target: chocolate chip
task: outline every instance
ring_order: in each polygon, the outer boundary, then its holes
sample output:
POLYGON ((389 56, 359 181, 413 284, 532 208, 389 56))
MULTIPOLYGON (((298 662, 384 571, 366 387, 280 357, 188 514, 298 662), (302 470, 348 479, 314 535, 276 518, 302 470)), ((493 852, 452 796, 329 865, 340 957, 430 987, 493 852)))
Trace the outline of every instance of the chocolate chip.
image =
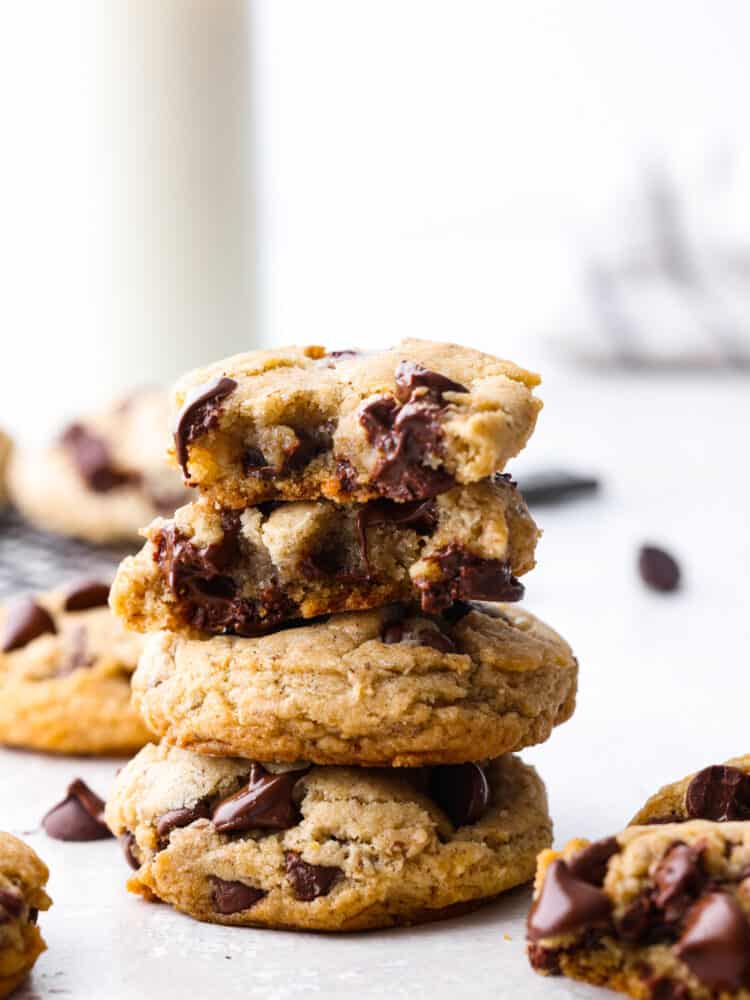
POLYGON ((433 771, 430 780, 430 795, 448 816, 455 827, 473 824, 483 816, 489 803, 490 795, 489 785, 483 769, 475 762, 456 765, 437 766, 433 771))
POLYGON ((331 450, 332 446, 333 424, 327 423, 311 429, 295 428, 296 442, 292 448, 287 451, 283 469, 285 473, 298 471, 306 466, 317 456, 331 450))
POLYGON ((42 825, 46 833, 52 838, 65 841, 87 841, 108 838, 112 836, 103 819, 105 803, 80 779, 76 779, 69 785, 66 798, 50 810, 42 820, 42 825))
POLYGON ((692 819, 700 818, 719 822, 750 819, 750 775, 735 767, 724 765, 714 765, 706 768, 696 774, 688 786, 685 801, 688 817, 692 819))
POLYGON ((238 881, 227 881, 211 875, 210 881, 212 886, 211 898, 215 912, 225 915, 231 915, 251 908, 266 895, 265 891, 238 881))
POLYGON ((247 786, 236 793, 222 800, 213 807, 212 822, 219 832, 243 832, 255 828, 286 829, 298 822, 298 812, 292 797, 293 787, 301 776, 300 771, 295 771, 273 774, 266 771, 260 764, 254 763, 251 768, 247 786))
POLYGON ((639 555, 639 572, 644 582, 651 588, 664 592, 671 592, 678 588, 680 581, 680 569, 674 558, 664 550, 653 546, 642 546, 639 555))
POLYGON ((584 476, 560 470, 550 470, 524 476, 520 484, 520 489, 526 502, 530 506, 556 505, 598 492, 600 485, 596 478, 589 476, 584 476))
POLYGON ((159 817, 156 824, 157 834, 160 841, 166 841, 174 829, 186 827, 196 820, 203 818, 210 818, 211 810, 206 800, 201 800, 190 807, 183 807, 170 810, 159 817))
POLYGON ((527 948, 527 952, 530 964, 534 970, 544 974, 554 976, 561 975, 562 972, 559 961, 559 949, 549 949, 535 943, 529 942, 527 948))
POLYGON ((23 909, 24 901, 21 895, 9 890, 0 889, 0 924, 4 923, 11 919, 19 917, 23 909))
POLYGON ((132 832, 128 831, 120 837, 120 841, 124 856, 129 866, 134 870, 139 870, 140 864, 135 852, 137 847, 135 835, 132 832))
POLYGON ((67 591, 64 602, 64 611, 75 612, 107 605, 108 601, 110 588, 108 584, 96 579, 85 579, 77 583, 67 591))
POLYGON ((107 442, 81 424, 72 424, 66 429, 61 438, 61 442, 73 461, 80 476, 92 491, 103 493, 124 486, 138 486, 141 481, 141 475, 133 470, 127 470, 117 467, 113 459, 107 442))
POLYGON ((9 606, 7 613, 3 638, 2 652, 7 653, 25 646, 33 640, 46 633, 56 634, 57 630, 53 619, 45 608, 37 604, 30 597, 16 602, 9 606))
POLYGON ((188 479, 188 445, 214 427, 218 421, 222 401, 236 389, 238 383, 230 378, 223 376, 194 388, 187 394, 177 419, 174 435, 175 447, 179 463, 182 468, 184 476, 188 479))
POLYGON ((276 474, 277 470, 273 466, 269 465, 262 451, 254 447, 248 447, 243 452, 241 460, 241 464, 243 471, 246 476, 258 476, 261 478, 269 478, 276 474))
POLYGON ((454 653, 458 651, 451 638, 439 629, 437 625, 418 625, 413 623, 397 622, 391 622, 385 626, 381 634, 381 641, 385 644, 397 644, 403 642, 409 642, 416 645, 427 646, 444 653, 454 653))
POLYGON ((288 850, 285 855, 286 872, 296 898, 301 901, 311 901, 318 897, 328 895, 337 880, 344 875, 340 868, 333 866, 312 865, 304 861, 299 853, 288 850))
POLYGON ((602 890, 574 876, 564 861, 559 859, 552 862, 546 872, 540 895, 533 905, 528 918, 528 937, 532 941, 579 931, 589 926, 609 922, 612 906, 611 902, 602 890))
POLYGON ((653 944, 673 940, 675 936, 675 926, 665 921, 663 912, 654 904, 651 893, 647 892, 636 898, 625 910, 617 920, 616 929, 618 938, 629 944, 653 944))
POLYGON ((397 368, 395 377, 396 387, 396 396, 401 402, 405 402, 411 398, 415 390, 422 388, 426 389, 440 401, 444 392, 468 393, 467 388, 443 375, 425 368, 421 364, 408 361, 401 361, 397 368))
POLYGON ((391 524, 398 528, 409 527, 419 535, 428 535, 435 531, 438 521, 437 505, 433 499, 399 503, 385 499, 363 505, 359 510, 357 516, 357 527, 362 559, 369 572, 370 568, 368 554, 367 529, 378 525, 391 524))
POLYGON ((603 886, 609 860, 621 850, 615 836, 591 843, 572 856, 567 862, 570 872, 577 878, 599 887, 603 886))
POLYGON ((469 552, 457 544, 451 544, 428 557, 428 561, 436 563, 441 573, 439 580, 423 577, 415 581, 421 593, 421 606, 425 612, 435 614, 443 611, 459 600, 518 601, 524 596, 524 586, 513 576, 508 562, 480 557, 469 552))
POLYGON ((707 878, 702 862, 702 850, 683 843, 675 843, 664 855, 653 876, 655 888, 653 899, 656 906, 663 910, 666 921, 670 923, 678 921, 706 884, 707 878))
POLYGON ((690 1000, 691 994, 689 989, 686 985, 669 978, 660 978, 647 984, 650 989, 648 1000, 690 1000))
POLYGON ((28 922, 33 925, 37 925, 38 916, 39 912, 38 908, 30 907, 28 917, 28 922))
POLYGON ((729 892, 717 890, 709 893, 699 900, 687 914, 684 930, 674 950, 678 957, 685 963, 700 982, 710 990, 733 992, 748 984, 747 976, 750 971, 750 926, 742 908, 729 892))
MULTIPOLYGON (((452 626, 456 624, 474 610, 480 610, 484 613, 484 608, 462 601, 455 601, 451 606, 444 609, 441 613, 441 619, 449 625, 452 626)), ((496 609, 492 609, 492 617, 497 617, 496 609)))

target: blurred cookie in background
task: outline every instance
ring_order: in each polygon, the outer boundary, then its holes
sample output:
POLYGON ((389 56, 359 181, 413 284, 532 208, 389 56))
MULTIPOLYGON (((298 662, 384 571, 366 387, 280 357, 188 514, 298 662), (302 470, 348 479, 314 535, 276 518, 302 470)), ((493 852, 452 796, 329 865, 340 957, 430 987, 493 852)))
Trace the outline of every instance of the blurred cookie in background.
POLYGON ((141 390, 117 401, 98 413, 83 417, 67 426, 52 446, 40 451, 16 450, 9 464, 8 484, 12 499, 25 517, 42 529, 99 543, 136 540, 141 528, 158 514, 169 515, 190 497, 178 473, 166 466, 165 455, 168 442, 168 409, 165 395, 155 390, 141 390))

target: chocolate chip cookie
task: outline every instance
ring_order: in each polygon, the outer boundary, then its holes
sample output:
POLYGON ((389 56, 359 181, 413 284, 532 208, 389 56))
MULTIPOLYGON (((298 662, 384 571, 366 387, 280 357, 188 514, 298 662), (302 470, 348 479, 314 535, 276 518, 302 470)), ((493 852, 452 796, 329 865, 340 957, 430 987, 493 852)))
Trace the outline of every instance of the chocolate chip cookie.
POLYGON ((319 764, 397 766, 461 762, 483 755, 493 757, 542 741, 574 712, 578 665, 567 643, 530 613, 509 605, 456 605, 443 616, 426 617, 417 607, 399 606, 345 614, 256 638, 224 637, 196 640, 165 632, 149 637, 133 681, 134 700, 151 730, 168 741, 206 753, 280 761, 309 760, 319 764))
POLYGON ((25 978, 40 954, 46 950, 46 945, 37 926, 38 912, 48 910, 52 902, 45 891, 49 873, 47 867, 30 847, 9 833, 0 832, 0 998, 8 997, 25 978))
POLYGON ((743 756, 729 760, 723 764, 712 765, 677 782, 665 786, 652 796, 632 820, 630 824, 649 824, 682 822, 693 819, 705 819, 720 822, 739 820, 750 820, 750 756, 743 756))
POLYGON ((99 413, 83 418, 67 427, 53 446, 40 453, 21 449, 15 453, 10 462, 9 485, 13 500, 26 517, 43 529, 99 543, 136 540, 141 528, 159 514, 170 514, 190 497, 177 476, 164 461, 168 439, 168 404, 166 396, 160 392, 144 391, 121 400, 99 413))
POLYGON ((173 396, 174 462, 182 467, 186 479, 223 507, 241 508, 265 501, 329 498, 342 502, 387 498, 401 502, 421 500, 443 493, 455 485, 475 482, 493 475, 523 448, 534 427, 541 404, 532 394, 539 377, 499 359, 461 346, 410 339, 389 350, 372 353, 349 351, 329 353, 316 346, 256 351, 232 357, 184 377, 173 396))
POLYGON ((141 553, 122 562, 113 585, 112 608, 131 627, 145 632, 161 629, 256 635, 294 618, 309 618, 332 612, 370 608, 403 600, 415 600, 427 614, 443 611, 457 599, 518 600, 524 592, 516 577, 532 569, 538 531, 518 490, 504 477, 454 489, 429 500, 398 503, 388 500, 342 506, 329 501, 273 503, 240 511, 218 509, 204 500, 179 509, 172 520, 158 519, 147 529, 148 540, 141 553))
POLYGON ((646 1000, 706 1000, 750 997, 750 823, 694 820, 679 824, 631 827, 616 837, 591 844, 573 840, 562 852, 544 851, 539 860, 535 898, 528 920, 529 955, 533 968, 546 975, 562 974, 646 1000))
POLYGON ((164 745, 145 747, 118 777, 105 814, 111 830, 122 838, 127 860, 136 870, 127 887, 149 899, 161 899, 200 920, 226 924, 343 931, 417 923, 452 915, 528 880, 533 874, 535 853, 552 841, 544 787, 534 771, 512 755, 482 764, 395 771, 298 765, 291 771, 246 760, 207 757, 164 745))
POLYGON ((142 637, 127 632, 107 607, 108 585, 97 580, 80 581, 66 590, 18 600, 0 609, 0 743, 51 752, 82 754, 129 753, 144 745, 150 735, 130 702, 130 680, 143 644, 142 637))

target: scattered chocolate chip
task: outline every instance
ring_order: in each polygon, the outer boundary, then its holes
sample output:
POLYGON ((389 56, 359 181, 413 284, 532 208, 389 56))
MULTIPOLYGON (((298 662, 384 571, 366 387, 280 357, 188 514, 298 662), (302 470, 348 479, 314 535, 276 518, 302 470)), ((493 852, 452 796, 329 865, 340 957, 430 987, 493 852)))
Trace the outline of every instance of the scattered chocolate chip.
POLYGON ((589 926, 609 922, 612 906, 611 902, 602 890, 574 876, 564 861, 559 859, 552 862, 546 872, 540 895, 533 905, 528 918, 528 936, 531 941, 578 931, 589 926))
POLYGON ((688 817, 692 819, 705 819, 719 822, 750 819, 750 776, 738 768, 725 765, 714 765, 706 768, 697 773, 688 785, 685 801, 688 817))
POLYGON ((489 803, 490 795, 489 785, 484 770, 476 762, 456 765, 435 766, 430 779, 430 795, 448 816, 455 827, 473 824, 483 816, 489 803))
POLYGON ((136 839, 133 833, 129 831, 120 837, 120 841, 124 856, 129 866, 134 870, 138 870, 141 865, 136 855, 136 839))
POLYGON ((524 586, 513 576, 508 562, 480 557, 469 552, 458 545, 451 544, 428 557, 427 561, 434 562, 438 565, 441 575, 439 580, 423 577, 415 581, 421 593, 421 606, 425 612, 435 614, 443 611, 459 600, 518 601, 524 596, 524 586))
POLYGON ((328 895, 337 880, 343 876, 342 870, 338 867, 330 866, 312 865, 304 861, 299 853, 288 850, 285 854, 286 872, 296 898, 301 901, 311 901, 318 897, 328 895))
POLYGON ((732 992, 741 989, 747 982, 747 976, 750 969, 750 926, 741 905, 728 892, 717 890, 709 893, 699 900, 688 912, 685 923, 685 928, 674 950, 677 955, 690 969, 699 981, 710 990, 732 992))
POLYGON ((642 546, 639 555, 639 572, 644 582, 651 588, 664 592, 671 592, 678 588, 680 581, 680 569, 674 558, 664 550, 653 546, 642 546))
POLYGON ((76 779, 69 785, 66 798, 51 809, 42 820, 42 825, 46 833, 52 838, 65 841, 87 841, 113 837, 103 819, 105 803, 80 779, 76 779))
POLYGON ((140 474, 132 470, 120 469, 114 462, 107 442, 81 424, 76 423, 69 426, 64 432, 60 440, 70 456, 80 476, 92 491, 103 493, 124 486, 138 486, 142 480, 140 474))
POLYGON ((206 800, 200 800, 192 806, 173 809, 160 816, 156 823, 157 834, 160 841, 165 842, 173 830, 186 827, 196 820, 203 818, 210 818, 211 810, 206 800))
POLYGON ((265 891, 238 881, 227 881, 212 875, 210 880, 212 885, 212 902, 215 911, 223 915, 229 915, 249 909, 266 895, 265 891))
POLYGON ((23 909, 24 901, 21 895, 9 890, 0 889, 0 924, 4 923, 11 919, 19 917, 23 909))
POLYGON ((438 521, 437 505, 433 499, 399 503, 386 499, 364 504, 359 510, 357 516, 357 527, 362 559, 369 572, 370 568, 368 554, 367 529, 378 525, 391 524, 398 528, 409 527, 421 535, 428 535, 435 531, 438 521))
POLYGON ((609 860, 621 850, 615 836, 590 843, 571 857, 567 863, 569 869, 573 876, 598 887, 602 887, 605 877, 609 860))
POLYGON ((301 776, 300 771, 293 771, 276 774, 269 773, 260 764, 252 763, 247 786, 216 804, 213 809, 211 818, 216 829, 221 832, 239 832, 257 828, 286 829, 298 822, 298 811, 292 797, 292 789, 301 776))
POLYGON ((653 876, 655 889, 653 897, 655 905, 664 912, 665 920, 670 923, 678 921, 704 888, 707 878, 702 862, 702 850, 683 843, 675 843, 664 855, 653 876))
POLYGON ((37 604, 30 598, 25 598, 14 603, 8 607, 3 638, 2 652, 6 653, 25 647, 29 642, 46 633, 56 634, 57 630, 54 621, 48 611, 43 607, 37 604))
POLYGON ((230 378, 223 376, 210 382, 193 388, 187 395, 177 419, 174 435, 175 447, 179 463, 182 468, 184 476, 188 479, 188 445, 216 425, 220 414, 221 402, 237 388, 237 382, 230 378))
POLYGON ((68 590, 64 602, 64 611, 75 612, 107 605, 108 601, 110 588, 108 584, 96 579, 86 579, 80 581, 68 590))
POLYGON ((397 366, 395 378, 397 399, 403 403, 409 400, 417 389, 424 388, 442 402, 442 393, 447 392, 467 393, 469 390, 464 386, 439 373, 427 369, 417 362, 403 361, 397 366))
POLYGON ((555 505, 584 496, 591 495, 599 491, 600 482, 594 477, 580 475, 560 470, 549 470, 530 474, 522 479, 519 487, 524 498, 529 506, 555 505))
POLYGON ((646 984, 650 989, 648 1000, 690 1000, 691 995, 689 989, 686 985, 669 978, 660 978, 646 984))

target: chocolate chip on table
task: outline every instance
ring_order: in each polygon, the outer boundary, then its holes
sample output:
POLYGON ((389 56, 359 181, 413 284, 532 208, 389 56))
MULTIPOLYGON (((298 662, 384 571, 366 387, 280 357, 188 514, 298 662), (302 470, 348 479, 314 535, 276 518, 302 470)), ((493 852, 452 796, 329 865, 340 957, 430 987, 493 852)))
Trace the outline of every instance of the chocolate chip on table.
POLYGON ((426 578, 417 579, 416 583, 421 593, 422 610, 431 614, 443 612, 457 601, 479 600, 512 602, 522 599, 526 588, 513 576, 509 562, 483 558, 467 551, 457 544, 451 544, 429 556, 428 560, 437 563, 442 577, 438 580, 426 578))
POLYGON ((42 825, 46 833, 52 838, 65 841, 88 841, 113 837, 103 819, 105 803, 80 779, 76 779, 69 785, 66 797, 46 814, 42 820, 42 825))
POLYGON ((301 776, 300 771, 292 771, 275 774, 268 772, 260 764, 252 763, 247 785, 238 792, 220 801, 213 807, 211 819, 216 829, 221 832, 239 832, 257 828, 286 829, 298 822, 298 811, 292 797, 293 788, 301 776))
POLYGON ((663 549, 653 546, 644 546, 640 549, 638 564, 641 577, 646 584, 653 589, 663 592, 671 592, 679 588, 681 575, 679 565, 671 555, 663 549))
POLYGON ((691 908, 686 917, 684 929, 674 949, 676 954, 704 986, 713 991, 736 991, 748 984, 750 971, 750 926, 743 909, 731 893, 721 890, 715 890, 706 894, 691 908))
POLYGON ((237 388, 237 382, 225 375, 209 382, 194 388, 187 394, 177 419, 174 434, 175 450, 185 478, 188 478, 188 445, 214 427, 218 421, 222 401, 237 388))
POLYGON ((610 918, 612 907, 611 901, 602 890, 574 876, 565 861, 559 859, 552 862, 546 872, 540 895, 533 905, 528 918, 528 936, 531 941, 578 931, 591 925, 606 924, 610 918))
POLYGON ((594 477, 581 475, 561 470, 548 470, 530 474, 522 478, 519 484, 519 488, 527 504, 533 506, 555 505, 584 496, 592 495, 600 489, 599 480, 594 477))
POLYGON ((206 800, 200 800, 192 806, 178 808, 170 810, 159 817, 156 824, 157 834, 160 841, 166 841, 173 830, 186 827, 196 820, 203 818, 210 818, 211 814, 210 806, 206 800))
POLYGON ((484 814, 489 803, 490 795, 489 785, 483 768, 474 762, 456 765, 448 765, 435 767, 430 776, 430 795, 448 816, 455 827, 465 826, 477 822, 484 814))
POLYGON ((101 493, 125 486, 138 486, 141 481, 141 475, 135 471, 118 468, 114 461, 107 442, 81 424, 71 424, 62 435, 60 441, 70 456, 80 476, 92 491, 101 493))
POLYGON ((589 844, 571 857, 567 862, 570 872, 576 877, 595 886, 602 887, 605 877, 609 860, 621 850, 615 837, 610 837, 589 844))
POLYGON ((7 653, 22 648, 41 635, 49 633, 56 634, 57 630, 53 618, 47 610, 30 598, 25 598, 13 603, 8 609, 2 644, 2 652, 7 653))
POLYGON ((110 588, 108 584, 96 579, 86 579, 78 582, 67 591, 64 601, 64 611, 75 612, 107 605, 108 601, 110 588))
POLYGON ((340 868, 333 866, 312 865, 304 861, 299 853, 288 850, 285 854, 286 873, 296 897, 299 901, 311 901, 318 897, 328 895, 336 882, 343 876, 343 872, 340 868))
POLYGON ((685 806, 689 818, 711 820, 719 822, 750 819, 750 775, 738 768, 726 765, 715 765, 706 768, 696 774, 688 786, 685 799, 685 806))
POLYGON ((0 925, 11 919, 19 917, 23 909, 24 901, 21 895, 9 890, 0 889, 0 925))
POLYGON ((258 901, 266 895, 266 891, 247 885, 242 882, 224 880, 215 876, 211 876, 210 880, 212 887, 211 897, 214 911, 223 915, 231 915, 248 909, 255 905, 258 901))

